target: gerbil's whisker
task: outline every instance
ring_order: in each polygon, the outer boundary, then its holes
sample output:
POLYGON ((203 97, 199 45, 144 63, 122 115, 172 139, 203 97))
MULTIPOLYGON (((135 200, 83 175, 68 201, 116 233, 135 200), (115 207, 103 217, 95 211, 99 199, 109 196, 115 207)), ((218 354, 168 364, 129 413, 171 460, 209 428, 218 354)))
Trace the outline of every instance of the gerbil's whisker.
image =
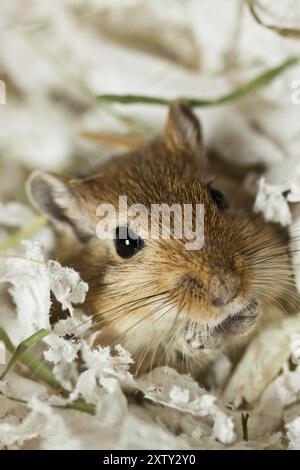
MULTIPOLYGON (((121 307, 118 307, 117 312, 122 312, 117 315, 114 315, 110 318, 104 318, 100 321, 95 324, 93 324, 93 328, 101 328, 105 327, 110 326, 117 321, 125 316, 135 312, 139 309, 144 308, 142 307, 148 306, 160 301, 165 298, 166 292, 162 293, 151 295, 150 301, 145 303, 143 298, 138 299, 135 303, 135 305, 128 310, 126 309, 126 305, 122 304, 121 307), (155 298, 159 296, 162 298, 155 298)), ((112 310, 111 308, 107 311, 101 312, 101 316, 106 314, 112 310)))
MULTIPOLYGON (((139 308, 145 307, 144 306, 153 304, 156 302, 161 301, 168 297, 165 295, 169 292, 167 291, 153 295, 152 296, 142 297, 140 299, 136 299, 135 302, 139 301, 139 306, 134 309, 130 309, 134 312, 139 308), (145 304, 144 300, 148 298, 151 297, 153 300, 145 304), (161 297, 157 299, 158 295, 161 297)), ((121 314, 115 316, 109 320, 105 326, 110 325, 127 314, 132 313, 126 309, 126 305, 133 303, 131 302, 126 302, 120 306, 123 310, 121 314)), ((82 326, 91 320, 89 319, 74 327, 71 331, 70 329, 69 335, 74 335, 74 338, 70 337, 69 339, 71 340, 75 338, 75 330, 82 326)), ((95 325, 91 324, 94 329, 98 326, 103 322, 99 322, 95 325)), ((63 344, 58 350, 63 350, 64 346, 63 344)), ((41 364, 43 364, 47 361, 44 358, 41 364)), ((38 358, 43 353, 39 353, 36 358, 38 358)), ((110 309, 107 311, 116 310, 114 309, 110 309)), ((31 375, 34 376, 34 373, 31 375)))
MULTIPOLYGON (((138 373, 143 363, 144 358, 146 357, 150 350, 150 346, 152 342, 155 337, 156 332, 154 330, 153 334, 148 341, 142 351, 139 357, 136 370, 136 375, 138 375, 138 373)), ((161 315, 152 322, 152 328, 156 322, 160 320, 173 309, 173 305, 171 305, 170 308, 165 311, 163 311, 161 315)), ((163 307, 164 309, 165 305, 163 305, 159 307, 158 311, 159 313, 163 307)))

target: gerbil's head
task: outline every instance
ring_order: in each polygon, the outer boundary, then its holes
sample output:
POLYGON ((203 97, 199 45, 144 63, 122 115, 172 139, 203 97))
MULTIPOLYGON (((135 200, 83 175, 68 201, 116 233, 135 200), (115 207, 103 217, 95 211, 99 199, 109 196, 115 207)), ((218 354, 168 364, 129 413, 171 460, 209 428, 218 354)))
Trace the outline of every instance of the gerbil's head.
POLYGON ((211 183, 209 162, 203 148, 198 120, 185 104, 175 103, 171 106, 164 133, 143 147, 108 161, 91 176, 81 180, 68 180, 51 173, 34 173, 27 184, 34 204, 52 219, 68 238, 61 251, 63 260, 77 268, 90 287, 85 306, 85 312, 93 314, 95 327, 102 331, 101 340, 121 342, 136 356, 139 365, 167 361, 186 356, 198 357, 194 351, 209 352, 231 342, 236 335, 246 334, 256 323, 260 305, 264 302, 276 302, 289 285, 291 276, 285 238, 277 229, 252 216, 240 182, 218 176, 211 183))

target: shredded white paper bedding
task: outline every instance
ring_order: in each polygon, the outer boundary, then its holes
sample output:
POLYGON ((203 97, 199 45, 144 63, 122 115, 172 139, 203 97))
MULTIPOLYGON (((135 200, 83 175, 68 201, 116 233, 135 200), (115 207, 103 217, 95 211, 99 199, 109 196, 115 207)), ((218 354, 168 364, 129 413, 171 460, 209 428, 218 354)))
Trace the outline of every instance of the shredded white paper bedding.
MULTIPOLYGON (((173 369, 161 367, 138 379, 129 374, 131 355, 119 345, 113 352, 107 347, 92 348, 93 336, 86 334, 91 321, 78 306, 84 301, 88 286, 73 270, 48 257, 54 241, 51 227, 45 226, 31 234, 27 229, 37 217, 24 198, 24 180, 31 170, 37 168, 71 172, 86 171, 106 158, 108 149, 84 137, 84 133, 101 131, 134 133, 157 132, 163 123, 166 110, 162 107, 102 105, 94 98, 97 93, 144 93, 172 98, 178 96, 214 97, 222 95, 262 70, 299 53, 299 41, 283 37, 256 24, 243 0, 134 1, 76 0, 72 1, 2 0, 0 8, 1 51, 0 70, 7 84, 7 103, 0 106, 0 242, 5 247, 0 254, 0 324, 15 346, 42 328, 50 329, 51 292, 70 316, 56 324, 52 332, 33 348, 34 357, 52 369, 54 378, 68 393, 62 394, 38 380, 25 366, 16 363, 0 383, 0 448, 19 449, 255 449, 300 449, 300 316, 286 318, 264 331, 250 343, 244 355, 235 369, 224 355, 212 366, 213 388, 208 392, 188 375, 180 375, 173 369), (9 246, 15 229, 24 229, 22 238, 9 246), (146 400, 140 405, 126 397, 143 393, 146 400), (74 331, 79 340, 71 339, 74 331)), ((244 165, 263 163, 267 166, 264 178, 260 181, 254 210, 262 212, 265 218, 297 230, 299 225, 300 179, 300 104, 293 101, 293 83, 300 78, 300 66, 288 70, 259 92, 233 104, 201 109, 197 112, 202 121, 205 143, 225 159, 244 165)), ((294 26, 300 18, 300 6, 297 0, 274 1, 260 0, 261 10, 272 23, 294 26)), ((295 254, 295 276, 300 287, 300 275, 295 254)), ((0 375, 6 368, 0 365, 0 375)))

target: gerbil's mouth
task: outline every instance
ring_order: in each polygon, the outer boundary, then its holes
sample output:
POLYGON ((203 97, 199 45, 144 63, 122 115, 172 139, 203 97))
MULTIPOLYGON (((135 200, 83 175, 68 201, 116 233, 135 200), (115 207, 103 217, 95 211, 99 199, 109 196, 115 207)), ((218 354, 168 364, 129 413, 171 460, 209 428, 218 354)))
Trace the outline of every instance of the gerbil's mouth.
POLYGON ((221 347, 226 337, 232 335, 242 335, 248 333, 255 324, 259 313, 258 302, 254 299, 252 299, 236 313, 229 316, 216 325, 210 326, 194 320, 188 327, 185 334, 185 339, 186 341, 192 349, 200 349, 207 352, 217 349, 221 347))

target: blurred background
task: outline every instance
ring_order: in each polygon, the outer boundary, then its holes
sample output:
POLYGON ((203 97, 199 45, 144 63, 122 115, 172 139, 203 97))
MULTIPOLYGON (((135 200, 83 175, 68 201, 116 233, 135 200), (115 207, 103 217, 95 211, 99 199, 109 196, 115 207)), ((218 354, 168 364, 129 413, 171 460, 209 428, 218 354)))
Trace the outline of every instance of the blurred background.
MULTIPOLYGON (((0 104, 0 201, 18 200, 26 202, 23 181, 33 168, 43 168, 78 175, 85 174, 110 154, 123 151, 136 142, 159 131, 164 122, 166 107, 140 104, 128 105, 104 102, 96 95, 107 93, 151 95, 173 99, 179 96, 202 98, 215 98, 232 90, 270 68, 299 53, 300 4, 297 0, 270 1, 217 0, 1 0, 0 9, 0 78, 6 86, 6 104, 0 104), (293 34, 283 34, 261 25, 255 15, 265 24, 288 28, 293 34)), ((232 103, 220 106, 200 107, 197 111, 202 120, 206 144, 227 159, 236 159, 243 164, 262 161, 271 168, 270 178, 277 179, 273 163, 284 162, 279 168, 286 173, 298 158, 300 142, 300 105, 291 103, 292 85, 300 76, 300 69, 297 65, 286 70, 264 88, 232 103)))

